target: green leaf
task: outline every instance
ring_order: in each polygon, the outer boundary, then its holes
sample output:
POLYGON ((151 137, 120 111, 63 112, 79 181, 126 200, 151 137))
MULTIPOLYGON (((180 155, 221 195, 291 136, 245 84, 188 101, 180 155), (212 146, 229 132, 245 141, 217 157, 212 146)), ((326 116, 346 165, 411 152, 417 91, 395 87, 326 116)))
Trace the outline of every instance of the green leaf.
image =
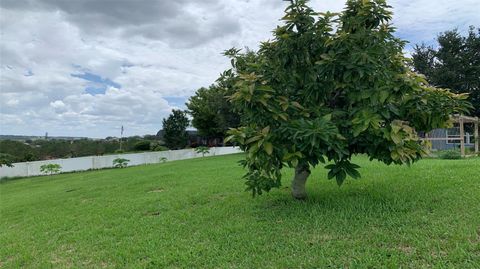
POLYGON ((400 144, 402 141, 402 136, 398 133, 393 133, 393 131, 390 135, 390 136, 392 140, 395 144, 400 144))
POLYGON ((261 131, 263 135, 264 135, 268 134, 270 130, 270 126, 266 126, 266 127, 261 130, 263 131, 261 131))
POLYGON ((350 166, 346 166, 348 167, 345 167, 345 170, 348 175, 353 178, 356 179, 360 178, 361 176, 359 172, 357 170, 350 166))
POLYGON ((224 143, 226 143, 234 139, 236 137, 233 135, 229 135, 231 136, 228 136, 224 139, 224 143))
POLYGON ((268 142, 267 142, 263 144, 264 148, 264 149, 268 155, 272 155, 273 151, 273 147, 272 143, 268 142))
POLYGON ((340 170, 335 176, 336 177, 336 181, 338 186, 341 186, 346 178, 346 172, 344 170, 340 170))
POLYGON ((296 108, 303 109, 305 108, 297 102, 292 102, 292 105, 296 107, 296 108))
POLYGON ((333 170, 330 170, 328 173, 328 179, 333 179, 331 178, 335 177, 336 174, 335 173, 333 170))
POLYGON ((246 140, 245 143, 245 144, 249 144, 256 141, 260 140, 262 137, 257 135, 257 136, 252 137, 246 140))
POLYGON ((332 169, 336 168, 336 165, 334 164, 328 164, 330 165, 326 165, 325 168, 328 169, 332 169))
POLYGON ((383 104, 389 96, 389 92, 384 90, 380 92, 380 102, 383 104))

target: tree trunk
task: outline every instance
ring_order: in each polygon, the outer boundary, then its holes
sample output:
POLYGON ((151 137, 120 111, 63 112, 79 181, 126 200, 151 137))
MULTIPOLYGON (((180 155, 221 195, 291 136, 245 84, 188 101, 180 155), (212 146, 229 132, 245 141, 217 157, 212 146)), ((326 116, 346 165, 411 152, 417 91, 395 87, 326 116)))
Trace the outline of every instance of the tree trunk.
POLYGON ((305 199, 307 195, 306 194, 305 186, 307 179, 311 173, 308 165, 303 165, 299 164, 295 169, 295 173, 294 177, 292 181, 292 196, 296 199, 305 199))

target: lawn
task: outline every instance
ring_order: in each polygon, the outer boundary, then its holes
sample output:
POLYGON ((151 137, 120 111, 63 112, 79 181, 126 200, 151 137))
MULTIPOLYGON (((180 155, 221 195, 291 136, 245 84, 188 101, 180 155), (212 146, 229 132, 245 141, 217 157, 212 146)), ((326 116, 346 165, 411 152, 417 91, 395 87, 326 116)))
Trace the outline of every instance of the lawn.
POLYGON ((12 180, 0 184, 0 268, 327 268, 419 268, 423 267, 446 268, 480 268, 480 158, 461 160, 447 160, 427 159, 411 166, 388 166, 359 157, 353 161, 361 166, 362 180, 348 180, 341 188, 326 178, 326 169, 316 168, 308 182, 309 200, 295 202, 290 196, 288 187, 292 171, 285 170, 284 186, 254 199, 245 191, 241 177, 244 171, 236 164, 241 155, 231 155, 170 162, 162 164, 12 180))

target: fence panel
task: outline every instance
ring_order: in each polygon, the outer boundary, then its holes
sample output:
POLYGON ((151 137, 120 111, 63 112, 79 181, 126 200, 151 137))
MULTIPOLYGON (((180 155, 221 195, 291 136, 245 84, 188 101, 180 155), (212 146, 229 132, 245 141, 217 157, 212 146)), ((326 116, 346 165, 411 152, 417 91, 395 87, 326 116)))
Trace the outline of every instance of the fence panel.
MULTIPOLYGON (((129 166, 158 163, 162 162, 162 158, 166 158, 167 161, 181 160, 186 159, 202 157, 202 154, 194 152, 194 149, 184 149, 182 150, 176 150, 156 152, 145 152, 141 153, 125 154, 98 156, 93 156, 64 159, 59 159, 40 161, 31 162, 13 163, 14 167, 0 167, 0 178, 7 177, 24 177, 41 175, 40 168, 42 165, 49 164, 58 164, 62 166, 61 172, 83 171, 91 169, 99 169, 113 167, 113 160, 117 158, 124 158, 130 160, 129 166)), ((210 152, 204 155, 207 156, 224 155, 238 153, 242 151, 237 147, 216 147, 210 148, 210 152)))

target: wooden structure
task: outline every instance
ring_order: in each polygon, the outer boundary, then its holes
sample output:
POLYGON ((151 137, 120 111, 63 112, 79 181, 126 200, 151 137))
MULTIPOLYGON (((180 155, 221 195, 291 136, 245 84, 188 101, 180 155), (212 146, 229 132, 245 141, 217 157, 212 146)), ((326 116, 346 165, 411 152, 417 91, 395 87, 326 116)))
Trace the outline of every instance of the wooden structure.
MULTIPOLYGON (((432 132, 425 134, 425 137, 421 139, 434 142, 435 141, 458 141, 460 148, 461 155, 465 157, 479 154, 480 150, 480 146, 479 145, 480 141, 479 132, 480 119, 477 117, 472 117, 460 115, 455 115, 451 117, 455 123, 459 125, 459 133, 453 137, 449 137, 448 135, 444 137, 435 137, 432 132), (465 129, 465 124, 473 124, 473 154, 467 155, 465 148, 465 140, 466 136, 465 129)), ((470 136, 468 136, 468 140, 470 140, 470 136)))

